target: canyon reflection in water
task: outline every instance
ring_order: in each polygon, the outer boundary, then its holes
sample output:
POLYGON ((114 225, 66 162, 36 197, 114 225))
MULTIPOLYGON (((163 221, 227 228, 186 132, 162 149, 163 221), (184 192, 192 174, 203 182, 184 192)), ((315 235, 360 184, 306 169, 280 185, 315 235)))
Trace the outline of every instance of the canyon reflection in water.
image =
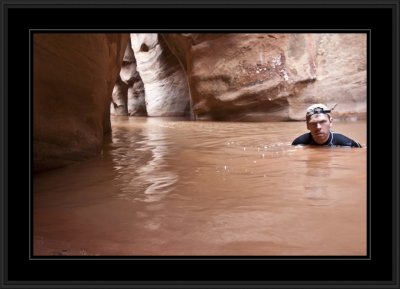
POLYGON ((234 255, 278 256, 283 255, 366 255, 367 233, 367 173, 366 122, 334 122, 333 129, 361 143, 363 148, 294 147, 289 144, 293 139, 307 130, 304 122, 225 122, 195 121, 173 118, 112 117, 112 136, 99 157, 67 167, 35 175, 33 181, 33 255, 80 255, 123 256, 234 255))

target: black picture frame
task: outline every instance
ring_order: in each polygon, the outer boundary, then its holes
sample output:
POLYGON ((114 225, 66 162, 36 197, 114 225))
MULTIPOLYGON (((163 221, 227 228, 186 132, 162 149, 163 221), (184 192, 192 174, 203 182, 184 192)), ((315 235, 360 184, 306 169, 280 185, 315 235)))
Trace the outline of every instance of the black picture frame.
POLYGON ((8 288, 194 288, 399 288, 399 130, 399 20, 400 2, 395 0, 384 1, 323 1, 147 1, 13 1, 1 0, 1 18, 3 22, 1 33, 1 92, 0 105, 1 113, 0 156, 1 184, 0 277, 1 287, 8 288), (59 30, 78 29, 89 31, 93 29, 119 31, 126 29, 141 31, 164 29, 178 32, 183 25, 185 29, 249 29, 300 29, 304 31, 354 29, 368 30, 370 34, 368 86, 368 188, 370 192, 370 250, 368 258, 290 258, 178 258, 100 258, 76 259, 67 257, 60 259, 36 259, 29 255, 31 243, 30 233, 32 173, 31 152, 31 62, 30 37, 32 29, 54 29, 59 30))

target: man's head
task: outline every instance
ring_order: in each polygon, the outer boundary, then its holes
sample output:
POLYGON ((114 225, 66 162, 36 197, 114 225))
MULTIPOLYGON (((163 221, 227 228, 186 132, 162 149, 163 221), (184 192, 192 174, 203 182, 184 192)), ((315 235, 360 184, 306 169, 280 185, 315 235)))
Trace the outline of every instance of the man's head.
POLYGON ((330 130, 332 123, 332 119, 330 113, 332 109, 328 109, 326 105, 320 104, 314 104, 309 106, 306 111, 306 115, 307 129, 310 130, 312 137, 316 143, 321 144, 325 143, 329 138, 330 134, 330 130))

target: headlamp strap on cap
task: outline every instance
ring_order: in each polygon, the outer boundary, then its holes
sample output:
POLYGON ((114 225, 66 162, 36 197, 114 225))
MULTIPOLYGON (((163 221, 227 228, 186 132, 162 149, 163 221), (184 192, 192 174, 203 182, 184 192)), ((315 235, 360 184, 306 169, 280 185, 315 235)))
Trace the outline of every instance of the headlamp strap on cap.
POLYGON ((327 114, 325 113, 329 113, 334 110, 334 109, 337 105, 337 102, 332 108, 328 110, 324 110, 324 108, 318 107, 315 108, 311 111, 313 112, 308 114, 310 115, 323 113, 327 114))

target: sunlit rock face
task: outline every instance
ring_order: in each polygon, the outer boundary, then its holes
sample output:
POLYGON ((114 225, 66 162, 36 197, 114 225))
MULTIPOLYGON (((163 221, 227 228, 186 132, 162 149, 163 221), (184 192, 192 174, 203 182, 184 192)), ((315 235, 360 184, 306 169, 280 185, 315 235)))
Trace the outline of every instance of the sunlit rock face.
POLYGON ((333 114, 334 118, 353 120, 366 118, 367 104, 367 41, 366 34, 359 34, 315 34, 315 40, 316 54, 317 78, 314 84, 306 87, 299 96, 295 98, 291 98, 291 103, 292 111, 291 115, 293 119, 304 119, 303 103, 308 105, 317 102, 327 103, 330 108, 336 103, 338 104, 333 114))
POLYGON ((130 40, 125 51, 123 60, 120 72, 120 77, 123 82, 127 84, 129 84, 133 82, 137 74, 136 64, 136 60, 131 45, 130 40))
POLYGON ((188 86, 185 74, 181 65, 176 57, 170 51, 162 36, 155 34, 131 34, 131 41, 132 47, 137 63, 137 69, 144 84, 145 98, 145 103, 148 116, 183 116, 190 114, 189 105, 189 97, 188 86))
POLYGON ((304 109, 313 102, 322 102, 330 105, 338 102, 339 116, 365 116, 366 108, 366 34, 245 34, 162 34, 172 51, 184 64, 189 81, 194 115, 199 119, 257 121, 304 120, 304 109))
POLYGON ((129 34, 45 34, 35 33, 33 37, 33 89, 33 134, 34 172, 66 165, 97 155, 101 152, 104 135, 111 131, 109 108, 113 88, 120 70, 126 46, 129 41, 129 34))

